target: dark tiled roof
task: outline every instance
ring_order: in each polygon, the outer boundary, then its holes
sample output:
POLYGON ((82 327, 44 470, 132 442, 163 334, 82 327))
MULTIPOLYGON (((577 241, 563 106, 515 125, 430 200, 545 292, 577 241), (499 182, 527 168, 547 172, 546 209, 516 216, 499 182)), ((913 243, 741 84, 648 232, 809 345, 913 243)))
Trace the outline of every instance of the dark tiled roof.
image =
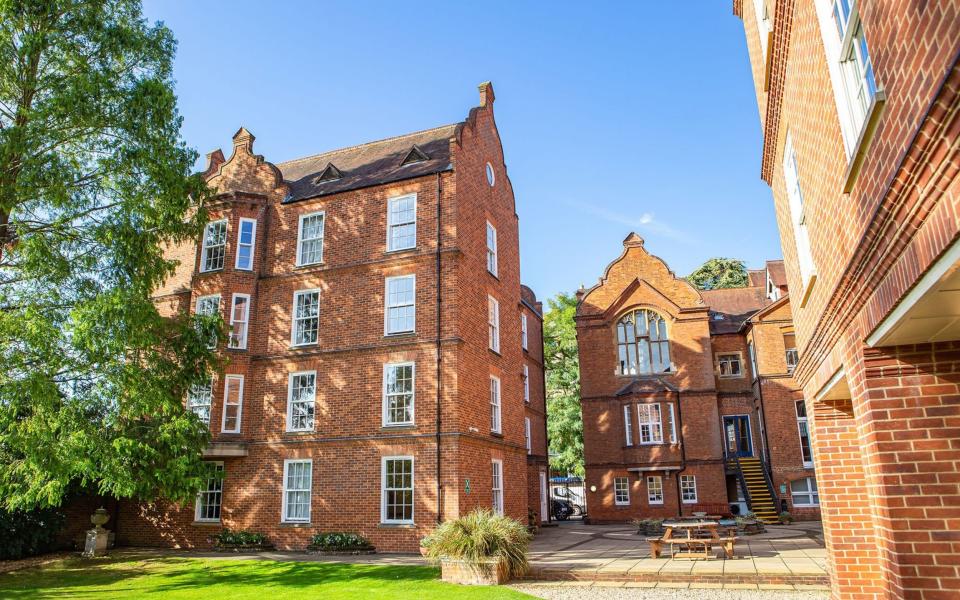
POLYGON ((456 124, 432 129, 337 150, 277 164, 291 190, 285 203, 432 174, 446 170, 450 164, 450 140, 455 134, 456 124), (400 166, 415 145, 429 158, 425 161, 415 162, 400 166), (343 174, 341 178, 317 183, 317 178, 327 169, 328 165, 332 165, 343 174))
POLYGON ((769 273, 769 275, 775 286, 779 287, 783 287, 787 286, 787 281, 785 273, 784 260, 773 260, 771 261, 767 261, 766 268, 769 273))
POLYGON ((766 297, 764 287, 746 287, 740 288, 719 289, 700 291, 705 304, 710 308, 710 330, 712 335, 736 332, 751 315, 772 302, 766 297))

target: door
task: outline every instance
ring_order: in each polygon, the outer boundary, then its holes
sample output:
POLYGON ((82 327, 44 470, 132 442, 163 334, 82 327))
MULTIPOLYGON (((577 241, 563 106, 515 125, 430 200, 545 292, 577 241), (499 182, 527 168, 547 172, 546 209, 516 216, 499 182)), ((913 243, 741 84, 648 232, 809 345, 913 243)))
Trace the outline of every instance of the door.
POLYGON ((542 522, 547 522, 548 518, 548 495, 547 476, 545 472, 541 471, 539 474, 540 490, 540 517, 542 522))
POLYGON ((748 457, 753 455, 752 450, 752 442, 750 428, 749 417, 745 415, 723 416, 726 447, 726 453, 728 457, 738 456, 739 457, 748 457))

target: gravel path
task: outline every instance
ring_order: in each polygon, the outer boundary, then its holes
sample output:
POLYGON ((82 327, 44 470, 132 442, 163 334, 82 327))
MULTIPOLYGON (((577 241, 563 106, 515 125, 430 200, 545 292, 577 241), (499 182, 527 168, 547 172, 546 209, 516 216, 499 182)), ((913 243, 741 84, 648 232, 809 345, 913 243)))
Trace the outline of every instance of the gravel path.
POLYGON ((825 600, 830 597, 827 591, 765 590, 709 589, 694 588, 684 589, 661 587, 653 588, 637 588, 535 584, 516 584, 509 587, 533 596, 553 600, 739 600, 825 600))

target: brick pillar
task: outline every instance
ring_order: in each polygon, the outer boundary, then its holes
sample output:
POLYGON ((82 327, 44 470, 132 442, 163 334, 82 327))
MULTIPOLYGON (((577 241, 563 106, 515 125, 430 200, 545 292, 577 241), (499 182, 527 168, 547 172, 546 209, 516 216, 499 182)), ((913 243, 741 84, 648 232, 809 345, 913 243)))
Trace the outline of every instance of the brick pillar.
POLYGON ((883 578, 888 597, 933 600, 960 599, 960 342, 865 349, 863 357, 863 415, 866 425, 863 438, 863 459, 874 476, 875 485, 870 489, 877 520, 876 529, 883 554, 883 578))
POLYGON ((883 589, 880 580, 877 546, 865 467, 860 448, 860 437, 851 399, 814 402, 808 401, 807 414, 813 418, 811 430, 817 479, 833 597, 838 599, 884 598, 883 589))

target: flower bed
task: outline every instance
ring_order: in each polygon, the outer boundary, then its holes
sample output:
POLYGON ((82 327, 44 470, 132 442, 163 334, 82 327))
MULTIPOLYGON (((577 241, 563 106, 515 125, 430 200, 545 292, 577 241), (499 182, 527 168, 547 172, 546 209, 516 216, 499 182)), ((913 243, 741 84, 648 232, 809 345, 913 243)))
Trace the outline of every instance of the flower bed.
POLYGON ((372 554, 376 552, 375 547, 364 537, 357 534, 342 532, 316 533, 307 548, 308 552, 315 554, 328 555, 349 555, 372 554))
POLYGON ((225 528, 212 537, 215 550, 221 551, 232 552, 260 551, 273 549, 273 545, 268 540, 264 534, 257 532, 251 532, 244 530, 235 531, 225 528))

